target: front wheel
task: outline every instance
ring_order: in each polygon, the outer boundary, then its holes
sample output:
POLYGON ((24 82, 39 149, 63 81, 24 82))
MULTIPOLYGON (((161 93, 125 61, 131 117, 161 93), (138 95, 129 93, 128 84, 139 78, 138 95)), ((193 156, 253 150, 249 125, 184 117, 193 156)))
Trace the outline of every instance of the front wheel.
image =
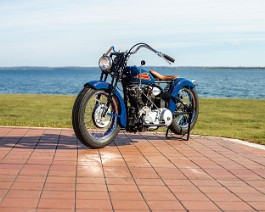
POLYGON ((183 135, 188 133, 189 117, 188 111, 187 109, 188 107, 191 113, 190 126, 190 130, 194 127, 198 117, 199 109, 199 101, 197 93, 195 89, 189 89, 185 87, 183 87, 179 92, 177 97, 181 101, 176 103, 176 110, 174 113, 174 118, 172 123, 169 127, 169 128, 172 132, 176 134, 183 135))
POLYGON ((120 127, 117 121, 119 109, 118 105, 118 101, 116 97, 112 97, 111 103, 110 103, 108 108, 107 106, 107 101, 109 94, 104 90, 94 90, 90 88, 85 87, 79 94, 76 99, 72 112, 72 124, 76 135, 81 142, 86 146, 94 148, 101 148, 107 145, 115 139, 120 130, 120 127))

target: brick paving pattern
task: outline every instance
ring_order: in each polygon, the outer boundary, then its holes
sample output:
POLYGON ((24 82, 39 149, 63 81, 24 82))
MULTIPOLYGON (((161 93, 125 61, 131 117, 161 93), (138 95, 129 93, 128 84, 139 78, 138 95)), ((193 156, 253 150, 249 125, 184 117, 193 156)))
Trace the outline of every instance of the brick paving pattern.
POLYGON ((265 151, 243 145, 225 141, 219 138, 199 136, 191 136, 191 141, 184 141, 176 138, 166 139, 163 133, 144 133, 138 134, 120 133, 114 142, 108 147, 101 149, 89 149, 79 143, 71 129, 20 128, 2 127, 0 131, 0 211, 64 211, 132 211, 265 211, 265 151))

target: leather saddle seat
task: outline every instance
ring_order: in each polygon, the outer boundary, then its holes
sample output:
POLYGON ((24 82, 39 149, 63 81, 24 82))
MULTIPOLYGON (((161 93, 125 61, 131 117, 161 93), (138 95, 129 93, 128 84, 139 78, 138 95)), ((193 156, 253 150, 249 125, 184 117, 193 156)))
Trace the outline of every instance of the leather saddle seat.
POLYGON ((162 75, 157 72, 153 70, 148 71, 151 73, 153 77, 158 79, 162 81, 171 81, 177 79, 175 78, 179 78, 179 76, 175 75, 177 76, 172 76, 162 75))

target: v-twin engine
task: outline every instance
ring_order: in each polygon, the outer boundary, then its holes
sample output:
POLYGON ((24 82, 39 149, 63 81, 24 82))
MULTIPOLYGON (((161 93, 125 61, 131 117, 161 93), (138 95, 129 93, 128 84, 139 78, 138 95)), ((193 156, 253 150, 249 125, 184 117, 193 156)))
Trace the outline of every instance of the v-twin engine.
POLYGON ((162 103, 161 96, 162 90, 152 86, 141 86, 137 85, 135 86, 131 86, 128 90, 130 95, 129 96, 131 104, 129 111, 129 125, 131 131, 143 130, 147 129, 150 130, 154 130, 160 127, 165 127, 170 126, 173 120, 173 115, 171 111, 165 107, 164 101, 162 103))

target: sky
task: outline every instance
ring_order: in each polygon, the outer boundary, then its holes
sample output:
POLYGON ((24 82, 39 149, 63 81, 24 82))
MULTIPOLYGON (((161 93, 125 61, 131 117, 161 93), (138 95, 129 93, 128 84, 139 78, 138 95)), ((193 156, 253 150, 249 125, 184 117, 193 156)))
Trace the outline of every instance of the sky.
MULTIPOLYGON (((4 67, 15 66, 50 66, 54 67, 63 66, 98 66, 98 60, 107 49, 113 45, 118 50, 125 51, 137 42, 146 42, 154 48, 175 58, 176 60, 173 66, 265 66, 265 0, 259 0, 135 0, 131 1, 123 0, 22 0, 0 0, 0 66, 4 67)), ((142 49, 139 53, 131 58, 130 65, 139 65, 141 59, 145 59, 148 66, 167 66, 168 64, 152 53, 142 49)))

